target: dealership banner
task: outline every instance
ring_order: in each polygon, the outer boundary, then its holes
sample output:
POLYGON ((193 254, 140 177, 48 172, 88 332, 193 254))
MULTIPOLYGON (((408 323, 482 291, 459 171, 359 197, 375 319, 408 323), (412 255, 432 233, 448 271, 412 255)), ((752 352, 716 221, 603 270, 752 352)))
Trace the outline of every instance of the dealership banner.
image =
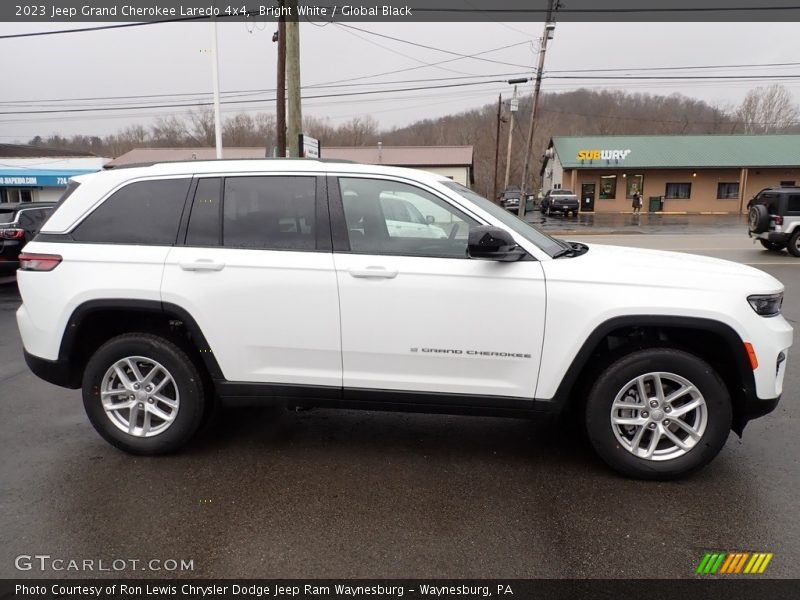
MULTIPOLYGON (((759 21, 800 21, 800 4, 795 0, 772 0, 765 2, 741 0, 576 0, 553 2, 557 9, 555 14, 550 14, 551 0, 355 0, 347 3, 334 0, 299 0, 294 7, 291 2, 281 3, 277 0, 35 0, 27 3, 16 0, 0 2, 0 21, 36 22, 165 22, 215 19, 224 20, 274 20, 280 17, 291 20, 332 21, 420 21, 424 22, 451 21, 544 21, 550 15, 551 20, 592 22, 601 21, 661 21, 672 22, 703 21, 707 22, 736 21, 748 22, 759 21)), ((622 42, 600 43, 598 51, 626 51, 622 42)))
POLYGON ((610 599, 619 600, 688 600, 796 600, 800 581, 751 578, 738 579, 634 580, 436 580, 370 580, 364 579, 342 580, 241 580, 229 579, 207 580, 168 579, 156 580, 133 579, 57 580, 0 580, 0 595, 1 599, 58 598, 64 600, 158 598, 181 600, 200 599, 239 600, 273 598, 301 600, 382 600, 402 598, 429 600, 446 598, 459 599, 578 600, 610 599))

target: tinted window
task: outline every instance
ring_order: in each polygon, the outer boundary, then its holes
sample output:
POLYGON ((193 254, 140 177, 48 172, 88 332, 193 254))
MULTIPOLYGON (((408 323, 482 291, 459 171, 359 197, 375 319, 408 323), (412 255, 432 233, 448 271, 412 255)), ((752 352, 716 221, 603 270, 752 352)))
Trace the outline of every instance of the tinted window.
POLYGON ((26 230, 29 234, 32 234, 39 230, 44 221, 49 214, 50 210, 39 209, 41 210, 25 210, 20 212, 19 217, 19 222, 22 228, 26 230))
POLYGON ((787 212, 800 213, 800 194, 793 194, 788 196, 787 201, 787 212))
POLYGON ((73 238, 78 241, 137 244, 164 245, 173 245, 176 240, 179 223, 191 179, 170 179, 138 182, 127 185, 116 192, 92 212, 74 231, 73 238))
POLYGON ((314 177, 272 176, 226 178, 225 183, 223 218, 223 237, 225 246, 248 248, 310 250, 315 249, 315 204, 316 182, 314 177))
POLYGON ((416 187, 393 181, 351 178, 340 178, 340 188, 351 248, 352 252, 455 258, 466 258, 467 240, 470 227, 478 223, 438 197, 416 187))
POLYGON ((187 231, 186 244, 192 246, 218 246, 220 239, 220 201, 221 179, 217 178, 199 180, 194 197, 187 231))

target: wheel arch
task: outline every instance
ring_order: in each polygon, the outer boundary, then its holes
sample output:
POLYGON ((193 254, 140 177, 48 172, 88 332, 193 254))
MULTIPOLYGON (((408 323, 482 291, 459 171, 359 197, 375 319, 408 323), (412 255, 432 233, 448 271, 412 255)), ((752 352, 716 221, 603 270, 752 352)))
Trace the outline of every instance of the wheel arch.
POLYGON ((222 371, 200 327, 191 314, 180 306, 153 300, 125 299, 95 299, 83 303, 74 309, 67 322, 59 351, 59 362, 68 365, 66 386, 75 389, 79 388, 83 371, 90 356, 103 343, 118 334, 136 331, 159 333, 177 343, 186 350, 201 364, 212 379, 223 379, 222 371))
POLYGON ((586 339, 568 368, 552 400, 562 406, 572 409, 581 400, 581 394, 599 373, 610 363, 633 350, 658 346, 682 349, 707 361, 718 373, 726 385, 730 394, 734 416, 732 428, 740 436, 748 420, 746 405, 756 399, 755 380, 744 342, 735 330, 725 323, 711 319, 688 317, 649 315, 614 317, 598 325, 586 339))

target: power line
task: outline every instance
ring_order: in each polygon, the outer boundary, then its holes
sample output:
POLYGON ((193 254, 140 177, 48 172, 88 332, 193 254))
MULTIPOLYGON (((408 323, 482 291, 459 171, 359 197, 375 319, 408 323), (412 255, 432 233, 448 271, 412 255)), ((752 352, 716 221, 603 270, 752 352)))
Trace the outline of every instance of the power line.
POLYGON ((402 39, 357 27, 352 25, 341 23, 336 23, 340 26, 383 38, 410 45, 444 53, 462 58, 469 58, 475 60, 508 66, 513 66, 526 69, 530 69, 530 65, 523 65, 479 57, 474 55, 467 55, 420 43, 402 39))
POLYGON ((138 27, 168 23, 195 21, 208 19, 208 17, 184 17, 180 18, 143 22, 127 23, 94 27, 75 28, 71 29, 13 34, 0 35, 0 40, 7 39, 35 37, 64 34, 81 33, 92 32, 96 31, 138 27))
MULTIPOLYGON (((27 111, 0 111, 0 115, 19 115, 65 113, 92 112, 122 110, 138 110, 147 109, 210 106, 212 102, 197 102, 193 103, 110 107, 92 107, 61 109, 54 109, 27 111)), ((505 80, 488 80, 490 81, 453 83, 440 85, 399 88, 388 90, 365 90, 353 92, 344 92, 311 96, 303 96, 303 99, 308 99, 368 95, 385 93, 461 87, 499 83, 505 83, 505 80)), ((276 98, 267 98, 263 99, 237 100, 223 100, 222 104, 242 104, 259 102, 273 102, 276 98)))
MULTIPOLYGON (((160 98, 178 96, 200 96, 193 98, 174 98, 178 102, 187 102, 192 100, 201 101, 212 95, 209 91, 183 94, 158 94, 123 96, 92 97, 64 99, 0 101, 0 107, 17 105, 28 106, 34 103, 109 100, 118 100, 160 98)), ((338 85, 320 86, 314 89, 331 88, 341 88, 358 87, 366 85, 398 85, 412 83, 419 83, 436 82, 469 79, 476 79, 504 77, 518 77, 526 74, 514 73, 496 73, 486 75, 445 77, 398 80, 383 82, 338 85)), ((276 89, 252 89, 250 90, 234 90, 222 93, 227 98, 270 93, 274 93, 276 89)), ((89 105, 84 108, 93 108, 100 107, 100 105, 89 105)), ((394 91, 394 89, 387 89, 386 92, 394 91)), ((495 81, 491 80, 485 83, 495 81)))

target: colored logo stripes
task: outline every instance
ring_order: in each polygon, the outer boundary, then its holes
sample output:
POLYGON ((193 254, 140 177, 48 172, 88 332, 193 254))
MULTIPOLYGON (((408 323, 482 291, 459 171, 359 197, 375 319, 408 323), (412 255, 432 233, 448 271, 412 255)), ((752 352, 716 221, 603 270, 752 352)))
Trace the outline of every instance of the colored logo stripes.
POLYGON ((711 553, 706 553, 696 571, 697 574, 760 574, 764 572, 775 554, 771 553, 759 553, 737 552, 732 553, 720 552, 715 552, 711 553))

